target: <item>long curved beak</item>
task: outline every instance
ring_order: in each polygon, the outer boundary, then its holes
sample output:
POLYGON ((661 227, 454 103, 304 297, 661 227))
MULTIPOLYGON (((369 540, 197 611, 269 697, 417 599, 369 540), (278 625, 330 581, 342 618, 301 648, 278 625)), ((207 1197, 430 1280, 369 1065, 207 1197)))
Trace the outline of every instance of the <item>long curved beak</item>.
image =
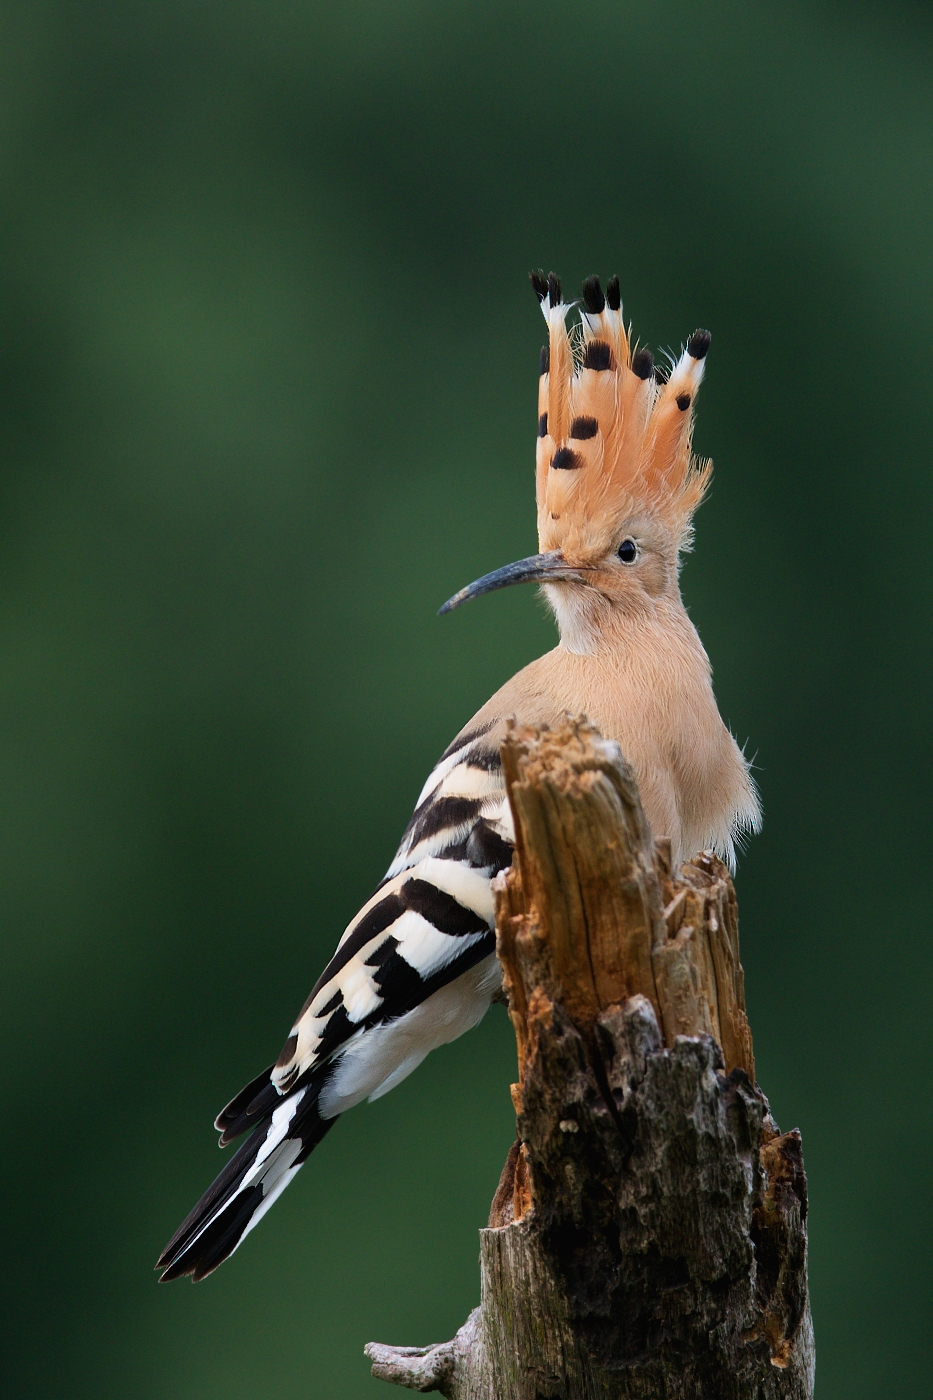
POLYGON ((568 564, 558 549, 547 553, 535 555, 497 569, 458 591, 438 611, 439 616, 445 614, 471 599, 498 589, 526 582, 568 581, 583 582, 583 570, 568 564))

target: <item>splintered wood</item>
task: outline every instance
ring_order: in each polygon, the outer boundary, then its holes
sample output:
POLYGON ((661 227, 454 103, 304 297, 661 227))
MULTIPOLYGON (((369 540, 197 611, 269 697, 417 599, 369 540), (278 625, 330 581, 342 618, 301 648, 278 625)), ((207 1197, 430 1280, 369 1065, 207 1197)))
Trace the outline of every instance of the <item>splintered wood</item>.
POLYGON ((578 1027, 590 1026, 606 1007, 639 994, 651 1001, 669 1047, 678 1035, 710 1034, 721 1045, 727 1071, 739 1066, 754 1080, 752 1041, 745 1010, 734 890, 727 869, 714 854, 702 853, 676 873, 671 870, 669 841, 652 841, 633 777, 616 744, 603 739, 586 721, 569 719, 561 730, 540 732, 513 724, 502 747, 503 768, 515 821, 516 853, 512 867, 494 882, 498 933, 497 948, 517 1041, 521 1086, 535 1024, 545 1000, 559 998, 578 1027))

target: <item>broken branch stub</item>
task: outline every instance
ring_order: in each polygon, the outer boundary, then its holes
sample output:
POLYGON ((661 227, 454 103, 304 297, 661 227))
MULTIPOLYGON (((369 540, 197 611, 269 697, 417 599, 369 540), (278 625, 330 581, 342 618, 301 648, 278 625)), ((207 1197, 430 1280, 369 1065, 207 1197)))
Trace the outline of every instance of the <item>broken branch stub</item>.
POLYGON ((528 988, 558 997, 578 1026, 590 1025, 605 1007, 638 994, 650 1000, 669 1046, 678 1035, 710 1034, 721 1046, 728 1072, 739 1066, 754 1080, 752 1042, 744 1005, 744 982, 738 951, 737 910, 733 886, 723 862, 710 853, 701 853, 676 876, 671 871, 669 842, 653 842, 632 773, 615 742, 605 740, 584 720, 569 720, 559 732, 511 726, 502 748, 503 768, 516 829, 516 853, 512 867, 494 882, 498 934, 497 947, 519 1049, 519 1084, 528 1047, 528 988))
POLYGON ((507 993, 518 984, 558 988, 569 1013, 579 1025, 592 1024, 603 1007, 640 993, 656 1004, 651 952, 661 936, 662 906, 651 837, 633 778, 616 744, 602 739, 588 726, 578 721, 557 732, 538 732, 512 725, 502 748, 503 768, 517 835, 514 865, 496 883, 498 947, 507 993))
POLYGON ((429 1348, 368 1347, 374 1374, 414 1390, 438 1390, 453 1400, 790 1400, 812 1400, 813 1346, 806 1281, 806 1186, 798 1133, 779 1134, 754 1078, 751 1038, 745 1012, 734 890, 724 865, 707 852, 672 873, 669 843, 652 841, 631 773, 618 750, 583 720, 569 720, 557 731, 511 727, 501 750, 516 831, 516 860, 495 884, 498 948, 518 1048, 519 1082, 512 1086, 518 1129, 481 1241, 482 1302, 452 1342, 429 1348))

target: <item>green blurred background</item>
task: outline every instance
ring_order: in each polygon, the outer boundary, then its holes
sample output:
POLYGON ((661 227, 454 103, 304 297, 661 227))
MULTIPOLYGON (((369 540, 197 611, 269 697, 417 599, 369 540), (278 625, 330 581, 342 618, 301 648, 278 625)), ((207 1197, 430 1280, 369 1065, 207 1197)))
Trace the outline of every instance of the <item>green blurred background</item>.
POLYGON ((589 272, 620 273, 627 313, 649 345, 677 347, 698 323, 714 333, 696 440, 718 469, 683 588, 713 661, 723 714, 756 757, 767 822, 739 868, 743 953, 760 1078, 782 1127, 801 1126, 811 1187, 811 1278, 821 1400, 927 1395, 931 1327, 929 726, 931 583, 930 327, 933 322, 933 26, 928 8, 904 3, 467 3, 192 0, 70 5, 32 0, 0 9, 2 477, 0 572, 3 1026, 7 1089, 3 1245, 4 1394, 10 1397, 364 1399, 392 1393, 369 1377, 362 1344, 446 1340, 478 1299, 477 1239, 512 1131, 513 1042, 502 1008, 380 1103, 349 1115, 236 1258, 201 1287, 155 1285, 155 1254, 221 1164, 210 1120, 227 1098, 272 1058, 339 932, 384 870, 428 767, 459 726, 513 670, 552 644, 552 627, 531 591, 512 590, 440 620, 435 607, 462 583, 535 548, 532 475, 537 353, 544 330, 525 277, 530 266, 555 267, 573 290, 589 272))

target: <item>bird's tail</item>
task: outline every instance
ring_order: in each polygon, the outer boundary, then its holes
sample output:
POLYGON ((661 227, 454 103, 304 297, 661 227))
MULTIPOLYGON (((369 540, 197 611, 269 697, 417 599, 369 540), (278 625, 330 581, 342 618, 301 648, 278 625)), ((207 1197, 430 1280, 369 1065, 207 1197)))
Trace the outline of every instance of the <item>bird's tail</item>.
POLYGON ((221 1130, 221 1147, 253 1126, 251 1134, 190 1212, 161 1254, 155 1268, 162 1269, 161 1282, 189 1275, 197 1282, 208 1275, 231 1254, 295 1176, 308 1155, 326 1134, 337 1118, 322 1118, 318 1109, 321 1075, 314 1076, 283 1098, 271 1083, 271 1067, 239 1093, 217 1118, 215 1126, 221 1130))

